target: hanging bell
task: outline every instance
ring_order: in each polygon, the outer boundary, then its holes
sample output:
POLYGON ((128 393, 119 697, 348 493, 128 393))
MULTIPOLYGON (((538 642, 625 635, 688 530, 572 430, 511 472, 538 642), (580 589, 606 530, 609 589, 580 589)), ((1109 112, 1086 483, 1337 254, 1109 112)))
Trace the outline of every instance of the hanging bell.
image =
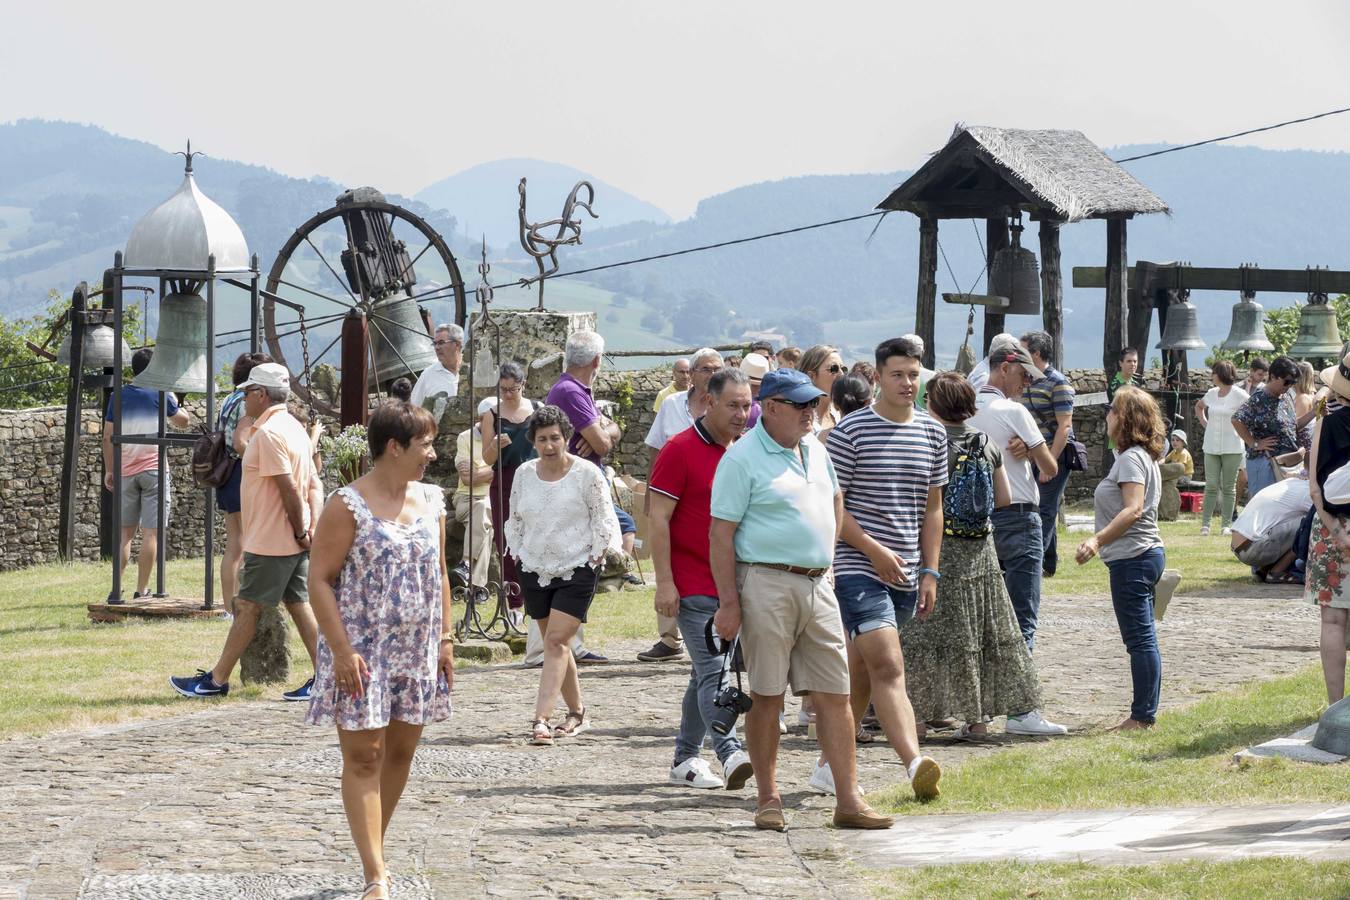
POLYGON ((209 374, 206 361, 207 339, 207 315, 206 300, 197 293, 172 293, 162 297, 159 307, 159 319, 153 355, 145 370, 134 377, 133 382, 136 386, 164 392, 189 393, 203 393, 208 389, 209 374))
POLYGON ((1011 225, 1011 245, 1000 249, 995 255, 989 278, 989 289, 991 294, 1008 298, 1008 306, 1002 312, 1012 315, 1040 315, 1041 285, 1036 257, 1032 251, 1021 247, 1020 238, 1023 228, 1018 220, 1011 225))
POLYGON ((1287 355, 1296 359, 1338 359, 1342 344, 1335 311, 1328 303, 1325 294, 1313 296, 1310 301, 1301 311, 1298 335, 1294 343, 1288 350, 1287 355))
POLYGON ((1180 350, 1205 349, 1208 345, 1199 337, 1197 307, 1187 299, 1179 299, 1168 303, 1166 324, 1157 348, 1165 350, 1180 350))
MULTIPOLYGON (((112 367, 114 363, 114 331, 109 325, 94 325, 85 329, 82 364, 84 368, 98 369, 112 367)), ((70 350, 71 340, 68 332, 56 352, 56 362, 69 365, 71 359, 70 350)), ((125 340, 122 340, 122 358, 125 365, 130 363, 131 351, 125 340)))
POLYGON ((422 371, 436 361, 436 355, 417 302, 402 294, 396 294, 375 303, 369 315, 369 336, 373 366, 369 379, 372 386, 383 385, 401 376, 407 376, 415 380, 422 371))
POLYGON ((1264 329, 1264 308, 1256 302, 1252 293, 1243 293, 1240 300, 1232 309, 1232 322, 1228 336, 1220 345, 1221 349, 1230 350, 1272 352, 1275 346, 1267 339, 1264 329))

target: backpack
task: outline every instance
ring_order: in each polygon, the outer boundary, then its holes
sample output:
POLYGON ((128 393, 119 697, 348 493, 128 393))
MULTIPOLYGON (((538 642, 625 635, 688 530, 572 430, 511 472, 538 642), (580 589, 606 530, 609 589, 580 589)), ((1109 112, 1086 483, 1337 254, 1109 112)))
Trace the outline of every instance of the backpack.
POLYGON ((991 464, 985 454, 988 438, 982 433, 973 436, 958 446, 957 458, 943 496, 944 534, 964 538, 983 538, 990 533, 990 517, 994 508, 994 495, 991 464))
POLYGON ((232 398, 227 398, 218 416, 217 430, 209 430, 205 425, 201 426, 202 433, 193 446, 191 465, 194 480, 199 486, 219 488, 228 482, 239 459, 226 439, 223 424, 230 411, 242 401, 242 394, 232 398))

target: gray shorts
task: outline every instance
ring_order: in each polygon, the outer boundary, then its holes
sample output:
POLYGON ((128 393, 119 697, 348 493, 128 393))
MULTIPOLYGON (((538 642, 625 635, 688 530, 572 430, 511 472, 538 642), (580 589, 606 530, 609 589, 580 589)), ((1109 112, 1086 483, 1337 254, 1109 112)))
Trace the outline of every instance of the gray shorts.
POLYGON ((288 603, 302 603, 308 601, 307 582, 309 563, 308 551, 286 556, 265 556, 243 551, 237 594, 237 598, 268 606, 274 606, 283 600, 288 603))
POLYGON ((1268 529, 1258 539, 1253 540, 1235 554, 1240 561, 1249 566, 1256 568, 1266 568, 1272 565, 1292 549, 1304 516, 1298 516, 1283 521, 1268 529))
MULTIPOLYGON (((155 529, 159 528, 158 515, 159 492, 157 471, 152 470, 122 478, 121 523, 123 528, 131 528, 138 524, 144 529, 155 529)), ((165 474, 165 495, 166 505, 172 502, 170 475, 165 474)))

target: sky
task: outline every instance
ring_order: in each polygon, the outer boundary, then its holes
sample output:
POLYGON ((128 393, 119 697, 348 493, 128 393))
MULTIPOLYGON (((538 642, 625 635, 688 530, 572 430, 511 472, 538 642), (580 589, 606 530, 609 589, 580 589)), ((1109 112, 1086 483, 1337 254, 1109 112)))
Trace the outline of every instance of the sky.
MULTIPOLYGON (((1350 104, 1350 5, 1334 0, 1107 3, 1058 0, 1013 4, 973 0, 945 4, 796 0, 684 0, 663 4, 625 0, 486 0, 474 1, 235 0, 219 3, 0 0, 6 28, 0 63, 0 121, 35 117, 93 124, 174 150, 188 138, 208 155, 261 164, 295 177, 321 176, 409 195, 446 176, 497 158, 530 157, 567 163, 685 218, 703 198, 748 183, 794 176, 912 169, 944 143, 955 123, 1081 130, 1101 146, 1198 140, 1350 104)), ((1350 151, 1350 113, 1241 140, 1262 147, 1350 151)), ((1132 168, 1146 183, 1148 162, 1132 168)))

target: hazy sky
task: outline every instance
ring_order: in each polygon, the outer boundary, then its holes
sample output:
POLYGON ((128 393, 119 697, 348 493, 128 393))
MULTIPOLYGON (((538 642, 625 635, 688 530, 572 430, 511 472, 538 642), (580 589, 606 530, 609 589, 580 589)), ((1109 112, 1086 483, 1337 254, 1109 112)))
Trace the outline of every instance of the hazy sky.
MULTIPOLYGON (((944 142, 954 123, 1080 129, 1100 145, 1155 141, 1186 142, 1350 104, 1350 4, 1339 2, 1093 2, 947 3, 691 0, 658 4, 631 0, 488 0, 468 2, 234 0, 228 3, 2 1, 5 51, 0 56, 0 122, 29 116, 85 122, 176 150, 187 136, 207 154, 263 164, 296 177, 316 174, 406 194, 480 162, 523 155, 571 164, 683 217, 701 198, 746 183, 803 174, 883 171, 914 167, 944 142)), ((1349 114, 1244 140, 1262 146, 1350 151, 1349 114)), ((1148 162, 1133 169, 1146 181, 1148 162)))

